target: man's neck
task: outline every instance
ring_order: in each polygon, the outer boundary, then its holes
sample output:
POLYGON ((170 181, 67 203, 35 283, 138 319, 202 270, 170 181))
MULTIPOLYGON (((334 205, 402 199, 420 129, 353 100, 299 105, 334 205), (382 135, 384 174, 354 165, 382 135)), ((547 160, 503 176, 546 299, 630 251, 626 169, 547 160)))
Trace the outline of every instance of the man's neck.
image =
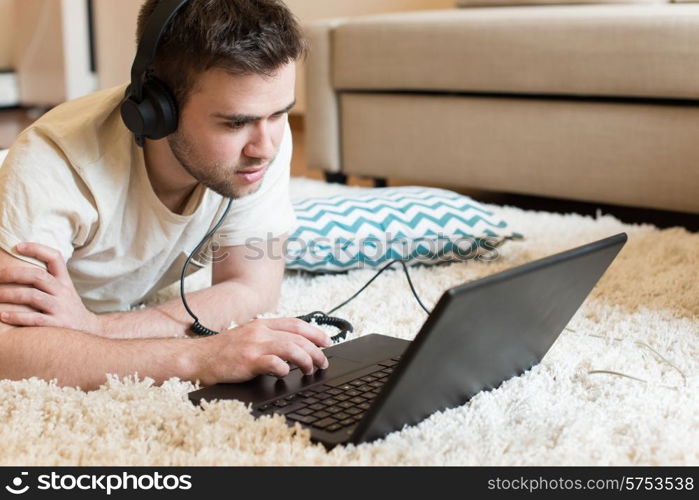
POLYGON ((166 139, 156 141, 146 140, 143 148, 145 165, 152 188, 156 195, 167 208, 174 213, 181 214, 184 210, 191 195, 199 183, 187 173, 173 154, 166 139))

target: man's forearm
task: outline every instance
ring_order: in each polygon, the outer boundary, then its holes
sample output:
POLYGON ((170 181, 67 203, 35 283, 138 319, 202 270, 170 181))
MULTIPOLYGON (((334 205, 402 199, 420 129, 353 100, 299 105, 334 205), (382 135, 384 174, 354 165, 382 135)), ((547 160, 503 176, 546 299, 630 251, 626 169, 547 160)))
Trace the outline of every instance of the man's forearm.
MULTIPOLYGON (((228 281, 186 295, 189 307, 197 316, 202 324, 208 328, 218 331, 228 328, 231 322, 242 324, 258 315, 271 309, 276 306, 276 298, 267 296, 243 283, 228 281)), ((123 313, 101 314, 102 331, 96 334, 112 339, 187 336, 193 320, 186 311, 179 297, 159 306, 123 313)))
POLYGON ((141 377, 151 377, 158 385, 172 377, 195 381, 199 374, 193 344, 200 341, 188 339, 146 339, 112 340, 72 330, 46 327, 38 328, 26 327, 12 329, 0 332, 0 379, 11 379, 16 380, 36 376, 47 380, 56 378, 61 386, 73 386, 88 390, 96 389, 106 381, 106 374, 114 374, 121 377, 137 373, 141 377))

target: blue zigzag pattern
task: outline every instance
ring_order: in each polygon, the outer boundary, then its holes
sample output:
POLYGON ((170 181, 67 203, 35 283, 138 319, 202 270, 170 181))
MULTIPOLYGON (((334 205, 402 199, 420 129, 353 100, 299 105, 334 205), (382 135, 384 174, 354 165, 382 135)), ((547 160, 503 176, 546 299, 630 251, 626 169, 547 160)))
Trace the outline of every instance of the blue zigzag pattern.
MULTIPOLYGON (((407 192, 397 193, 380 197, 374 196, 363 196, 349 197, 341 196, 322 198, 308 198, 295 202, 296 205, 303 207, 307 205, 318 204, 326 206, 333 206, 344 203, 349 203, 382 202, 388 200, 397 202, 435 198, 437 194, 433 193, 412 192, 406 191, 407 192), (338 201, 332 201, 337 197, 338 201)), ((461 195, 455 193, 445 192, 445 195, 439 194, 439 199, 462 202, 471 200, 461 195)))
POLYGON ((401 259, 410 264, 443 262, 449 260, 463 260, 464 251, 471 257, 485 249, 490 250, 508 240, 520 235, 500 236, 493 229, 503 230, 508 224, 469 198, 446 190, 427 188, 387 188, 372 190, 370 195, 359 195, 352 197, 336 196, 325 198, 310 198, 293 203, 298 224, 290 238, 290 242, 301 242, 303 248, 295 252, 290 249, 287 258, 287 267, 312 271, 342 271, 359 267, 377 267, 391 260, 401 259), (411 245, 411 251, 407 252, 406 245, 411 245), (395 245, 401 246, 402 251, 396 250, 395 245))
POLYGON ((426 236, 420 237, 407 237, 400 232, 389 240, 380 238, 375 235, 370 235, 365 237, 348 239, 340 236, 334 239, 331 244, 325 244, 316 239, 312 239, 306 242, 303 242, 304 246, 310 247, 321 250, 330 250, 334 248, 340 248, 344 249, 348 248, 352 245, 359 245, 368 246, 374 248, 384 244, 388 246, 393 245, 410 243, 423 245, 437 243, 441 242, 450 243, 454 240, 472 239, 497 238, 498 234, 488 231, 484 231, 484 235, 478 238, 471 234, 461 231, 456 231, 452 234, 434 234, 435 237, 426 236))
MULTIPOLYGON (((338 196, 325 198, 307 199, 295 201, 295 204, 305 209, 307 206, 316 204, 329 207, 336 206, 345 203, 357 205, 361 205, 382 202, 393 202, 397 203, 404 202, 410 202, 422 200, 436 199, 434 194, 417 195, 413 193, 401 193, 397 195, 380 197, 369 196, 350 198, 342 197, 338 196)), ((460 202, 467 202, 473 200, 466 200, 460 195, 454 196, 441 196, 437 198, 441 201, 460 202)))
POLYGON ((373 227, 377 229, 384 230, 394 222, 402 223, 411 228, 415 228, 418 224, 424 220, 429 221, 439 226, 445 226, 447 222, 453 219, 463 223, 471 227, 475 226, 478 222, 483 222, 487 224, 501 229, 507 226, 504 220, 497 224, 492 223, 477 215, 467 219, 454 214, 445 214, 444 216, 437 218, 425 213, 420 213, 410 220, 405 220, 393 214, 391 214, 384 219, 379 221, 372 220, 362 216, 351 224, 347 224, 337 221, 330 221, 320 228, 304 225, 297 228, 294 234, 301 234, 306 231, 326 237, 333 228, 339 228, 345 231, 355 233, 361 226, 365 225, 373 227))
POLYGON ((338 197, 341 201, 358 202, 369 200, 382 200, 409 197, 418 197, 422 195, 430 197, 437 195, 447 198, 456 199, 463 196, 453 192, 436 188, 424 188, 403 187, 399 188, 382 188, 372 189, 370 193, 361 193, 354 195, 337 195, 310 197, 297 201, 296 204, 313 203, 332 203, 331 200, 338 197))
MULTIPOLYGON (((392 248, 378 258, 372 258, 361 252, 344 261, 339 259, 331 254, 327 254, 321 259, 314 261, 299 259, 294 261, 295 267, 310 270, 318 270, 316 269, 343 271, 360 267, 378 267, 392 260, 403 260, 412 265, 419 263, 432 263, 459 260, 465 260, 476 257, 485 246, 475 241, 468 249, 458 247, 452 243, 448 243, 440 252, 434 252, 430 249, 425 247, 418 247, 407 255, 398 252, 392 248)), ((502 242, 496 242, 491 247, 498 247, 502 242)))
POLYGON ((315 204, 304 209, 309 215, 299 216, 305 220, 316 220, 321 217, 331 214, 341 216, 346 216, 355 211, 362 211, 377 214, 380 210, 384 210, 402 213, 415 207, 420 207, 431 210, 436 210, 442 207, 446 207, 461 211, 472 210, 492 217, 493 213, 469 204, 450 204, 439 201, 432 203, 415 201, 406 206, 388 205, 385 201, 380 204, 364 207, 359 207, 352 205, 344 209, 340 209, 340 205, 347 205, 346 202, 330 205, 333 208, 328 208, 321 204, 315 204))

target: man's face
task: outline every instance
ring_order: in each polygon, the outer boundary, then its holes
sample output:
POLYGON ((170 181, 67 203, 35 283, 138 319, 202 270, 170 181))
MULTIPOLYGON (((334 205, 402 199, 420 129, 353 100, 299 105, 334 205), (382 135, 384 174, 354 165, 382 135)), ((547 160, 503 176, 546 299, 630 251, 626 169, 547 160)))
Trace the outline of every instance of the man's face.
POLYGON ((188 173, 202 184, 225 197, 238 198, 251 194, 258 190, 267 169, 277 155, 283 137, 288 111, 294 103, 295 77, 295 64, 291 63, 282 67, 271 77, 257 75, 235 76, 221 69, 211 69, 200 76, 185 106, 181 109, 178 130, 168 137, 168 143, 175 157, 188 173))

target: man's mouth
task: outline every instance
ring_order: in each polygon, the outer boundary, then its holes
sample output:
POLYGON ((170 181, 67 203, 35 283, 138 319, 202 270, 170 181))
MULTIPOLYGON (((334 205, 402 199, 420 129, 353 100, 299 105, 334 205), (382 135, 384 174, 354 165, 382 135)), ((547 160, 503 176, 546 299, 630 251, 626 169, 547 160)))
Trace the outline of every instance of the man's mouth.
POLYGON ((246 169, 236 172, 237 176, 247 183, 253 183, 259 181, 263 177, 266 170, 268 166, 262 166, 249 169, 246 169))

